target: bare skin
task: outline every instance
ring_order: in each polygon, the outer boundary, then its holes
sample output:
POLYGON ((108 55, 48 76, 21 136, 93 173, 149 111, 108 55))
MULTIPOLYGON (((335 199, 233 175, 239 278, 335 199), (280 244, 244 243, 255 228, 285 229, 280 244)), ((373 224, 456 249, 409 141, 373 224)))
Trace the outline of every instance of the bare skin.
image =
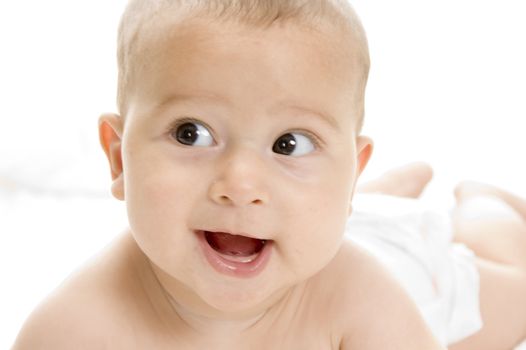
POLYGON ((431 180, 433 176, 433 170, 426 162, 414 162, 402 166, 391 169, 375 179, 366 182, 360 185, 357 190, 361 193, 380 193, 403 197, 418 198, 422 193, 426 186, 431 180))
POLYGON ((478 265, 481 281, 481 310, 485 326, 480 332, 450 348, 455 350, 472 349, 510 349, 526 338, 526 200, 502 189, 489 185, 471 182, 463 182, 457 186, 455 193, 459 208, 469 198, 476 196, 490 196, 500 200, 514 210, 521 216, 522 220, 510 219, 503 219, 495 220, 489 219, 467 220, 457 217, 455 223, 455 240, 465 244, 471 248, 479 258, 478 265))
POLYGON ((343 238, 355 183, 371 155, 372 141, 358 132, 359 104, 349 103, 349 96, 360 96, 358 78, 359 60, 349 60, 360 44, 351 40, 348 52, 341 44, 350 41, 340 29, 327 26, 315 31, 296 22, 262 28, 248 27, 241 23, 212 21, 201 16, 178 22, 178 16, 163 16, 142 34, 144 49, 129 92, 129 109, 127 115, 106 114, 99 119, 99 136, 111 170, 113 196, 126 202, 130 227, 108 250, 69 279, 30 316, 15 345, 15 349, 318 349, 440 349, 409 297, 377 261, 343 238), (253 260, 235 263, 232 254, 226 259, 204 236, 239 235, 264 243, 264 247, 250 255, 253 260))
MULTIPOLYGON (((265 349, 271 347, 294 349, 347 348, 364 349, 368 338, 362 335, 376 330, 362 328, 364 324, 375 324, 374 309, 402 302, 404 318, 412 330, 422 327, 408 310, 412 308, 406 297, 369 259, 350 245, 344 246, 334 261, 306 284, 299 286, 276 304, 268 313, 271 317, 246 326, 242 332, 234 326, 218 328, 207 337, 192 336, 187 324, 173 315, 169 301, 155 278, 148 261, 128 233, 124 233, 116 242, 93 263, 72 277, 35 311, 24 327, 14 349, 64 348, 79 347, 79 343, 88 348, 151 348, 162 349, 174 346, 184 349, 219 348, 238 348, 265 349), (348 305, 350 312, 345 318, 346 324, 357 333, 364 332, 361 336, 347 339, 329 339, 320 326, 320 316, 326 316, 326 323, 338 324, 337 310, 342 308, 340 298, 352 301, 348 305), (366 297, 350 285, 360 283, 375 295, 366 297), (266 336, 271 328, 274 335, 284 329, 290 337, 276 338, 266 336), (217 336, 234 331, 242 336, 234 338, 217 336), (388 297, 381 290, 387 286, 396 292, 388 297), (341 275, 346 275, 350 283, 341 285, 341 275), (279 321, 267 329, 269 319, 274 323, 279 312, 279 321), (370 286, 371 280, 382 281, 380 286, 370 286), (320 338, 333 345, 320 346, 320 338), (371 264, 373 268, 362 269, 361 264, 371 264), (377 275, 373 280, 363 275, 365 270, 369 276, 377 275), (331 291, 330 296, 325 292, 328 287, 331 291), (56 338, 49 338, 49 334, 54 334, 56 338), (391 303, 390 297, 398 299, 391 303), (377 304, 383 300, 386 304, 377 304)), ((500 252, 485 244, 486 239, 476 240, 475 230, 490 242, 491 234, 513 234, 520 231, 520 223, 512 223, 517 230, 504 231, 496 230, 502 222, 481 231, 481 224, 458 222, 456 240, 468 244, 480 257, 478 265, 481 276, 481 307, 485 326, 480 332, 450 347, 450 349, 510 349, 524 338, 523 328, 524 292, 522 261, 494 262, 500 252)), ((469 197, 483 195, 497 196, 514 208, 521 208, 525 201, 512 194, 488 185, 463 182, 455 191, 459 207, 469 197)), ((413 188, 405 193, 396 188, 393 192, 386 184, 391 182, 379 177, 376 190, 369 182, 367 190, 410 197, 427 185, 426 181, 417 181, 421 189, 413 188)), ((409 181, 414 176, 419 180, 428 166, 416 164, 391 170, 388 174, 396 173, 409 181)), ((370 348, 394 348, 389 343, 370 348)), ((525 244, 520 238, 515 244, 525 244)))
MULTIPOLYGON (((511 349, 526 338, 526 200, 495 186, 476 182, 466 181, 458 184, 454 191, 459 212, 468 199, 479 196, 487 196, 500 200, 516 212, 523 220, 507 219, 498 220, 486 219, 468 220, 459 215, 454 216, 455 241, 466 245, 475 252, 478 258, 477 265, 480 274, 481 292, 481 311, 484 325, 482 330, 470 337, 450 346, 449 349, 460 350, 511 349)), ((389 171, 380 177, 359 187, 358 192, 377 192, 396 196, 418 198, 431 178, 432 171, 430 165, 419 162, 409 164, 389 171)))
POLYGON ((204 335, 172 311, 172 305, 152 272, 150 264, 127 231, 93 262, 71 277, 33 312, 21 332, 13 349, 211 349, 383 349, 441 349, 434 341, 418 316, 415 307, 394 281, 368 256, 350 244, 345 244, 332 262, 313 278, 296 287, 269 309, 263 318, 239 325, 235 320, 221 320, 204 335), (396 318, 402 327, 391 329, 387 326, 391 317, 396 318), (345 327, 351 336, 344 338, 337 330, 345 327), (427 334, 427 337, 413 337, 414 333, 427 334), (407 344, 407 338, 413 339, 412 344, 407 344), (377 337, 381 332, 389 337, 377 337), (379 316, 386 322, 377 322, 379 316))
POLYGON ((196 331, 196 327, 173 312, 171 301, 157 280, 148 260, 128 232, 124 233, 91 263, 72 276, 33 312, 21 332, 13 349, 171 349, 175 347, 179 349, 361 349, 441 349, 433 340, 417 314, 416 308, 400 288, 375 261, 348 242, 343 245, 339 253, 328 266, 310 279, 294 288, 268 310, 264 318, 240 325, 234 320, 227 322, 221 320, 203 336, 196 331), (386 328, 389 318, 395 318, 402 327, 393 329, 386 328), (347 337, 336 331, 345 327, 347 337), (407 339, 413 339, 412 346, 407 343, 407 339), (386 322, 376 322, 379 316, 386 322), (384 333, 388 337, 377 337, 384 333), (413 334, 426 334, 417 337, 413 334))

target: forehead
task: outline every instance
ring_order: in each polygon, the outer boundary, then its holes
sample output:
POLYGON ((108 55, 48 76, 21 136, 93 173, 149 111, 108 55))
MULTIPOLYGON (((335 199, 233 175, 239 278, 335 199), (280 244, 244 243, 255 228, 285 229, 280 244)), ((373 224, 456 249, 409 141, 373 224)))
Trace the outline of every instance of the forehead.
POLYGON ((249 104, 271 102, 278 99, 305 102, 315 105, 331 104, 334 109, 349 105, 358 77, 362 73, 354 58, 358 47, 348 35, 334 28, 316 28, 292 22, 275 24, 267 28, 258 28, 237 23, 197 19, 180 22, 165 20, 157 23, 143 33, 141 47, 136 72, 136 97, 147 103, 158 103, 171 95, 192 92, 215 94, 219 92, 227 97, 249 104))

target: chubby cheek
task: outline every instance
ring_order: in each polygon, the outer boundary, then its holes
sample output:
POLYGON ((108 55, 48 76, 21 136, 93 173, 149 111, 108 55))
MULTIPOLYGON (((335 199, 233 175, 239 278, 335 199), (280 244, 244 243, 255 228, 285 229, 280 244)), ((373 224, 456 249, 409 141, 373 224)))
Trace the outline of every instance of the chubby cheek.
POLYGON ((141 158, 139 153, 131 156, 126 170, 125 183, 126 200, 130 227, 138 244, 145 253, 159 266, 185 258, 181 247, 188 247, 190 238, 186 220, 193 204, 192 189, 189 185, 183 169, 175 169, 173 165, 154 158, 141 158))
POLYGON ((286 226, 291 228, 286 235, 287 248, 291 265, 297 270, 297 274, 309 274, 317 272, 322 268, 335 256, 341 245, 348 214, 349 203, 352 187, 352 176, 343 169, 334 169, 342 171, 327 175, 314 186, 299 188, 295 191, 302 194, 289 197, 297 199, 289 203, 292 214, 286 218, 286 226))

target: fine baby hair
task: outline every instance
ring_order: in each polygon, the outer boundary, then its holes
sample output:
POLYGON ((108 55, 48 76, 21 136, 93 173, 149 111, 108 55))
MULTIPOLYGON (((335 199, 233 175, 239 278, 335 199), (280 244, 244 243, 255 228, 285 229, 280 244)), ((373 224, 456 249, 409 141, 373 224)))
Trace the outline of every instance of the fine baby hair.
MULTIPOLYGON (((338 28, 350 36, 356 48, 350 52, 349 59, 360 68, 355 70, 357 87, 356 93, 349 102, 356 105, 359 121, 363 119, 363 103, 370 62, 366 34, 359 19, 348 1, 343 0, 184 0, 130 0, 121 19, 118 35, 118 82, 117 103, 121 115, 125 118, 128 105, 127 97, 133 90, 135 72, 148 64, 149 43, 145 39, 161 40, 168 35, 172 22, 203 18, 211 21, 234 22, 261 29, 291 21, 305 26, 311 30, 325 26, 338 28), (162 20, 170 18, 165 31, 156 27, 162 20)), ((342 50, 349 45, 344 42, 340 42, 342 50)))

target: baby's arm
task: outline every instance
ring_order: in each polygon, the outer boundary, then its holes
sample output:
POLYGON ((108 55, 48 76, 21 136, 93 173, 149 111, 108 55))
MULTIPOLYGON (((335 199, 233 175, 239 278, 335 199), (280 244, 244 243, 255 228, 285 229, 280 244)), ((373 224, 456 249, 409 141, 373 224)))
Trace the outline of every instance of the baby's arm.
POLYGON ((19 333, 12 350, 64 349, 83 349, 83 345, 89 344, 84 337, 80 336, 88 329, 84 326, 85 322, 79 317, 75 317, 71 309, 63 301, 57 300, 52 297, 43 302, 37 309, 35 309, 27 320, 19 333))
POLYGON ((85 349, 94 349, 107 348, 109 339, 116 336, 118 323, 114 310, 115 303, 108 301, 108 289, 103 287, 99 280, 94 278, 92 274, 84 273, 79 273, 71 276, 38 306, 27 319, 19 333, 12 350, 27 350, 52 349, 56 350, 85 349))
POLYGON ((103 347, 103 344, 97 344, 104 339, 100 334, 101 330, 107 330, 107 323, 104 318, 105 313, 101 312, 95 305, 86 303, 82 300, 63 290, 59 289, 44 301, 32 312, 19 333, 12 350, 27 350, 52 349, 56 350, 83 349, 95 349, 103 347))

